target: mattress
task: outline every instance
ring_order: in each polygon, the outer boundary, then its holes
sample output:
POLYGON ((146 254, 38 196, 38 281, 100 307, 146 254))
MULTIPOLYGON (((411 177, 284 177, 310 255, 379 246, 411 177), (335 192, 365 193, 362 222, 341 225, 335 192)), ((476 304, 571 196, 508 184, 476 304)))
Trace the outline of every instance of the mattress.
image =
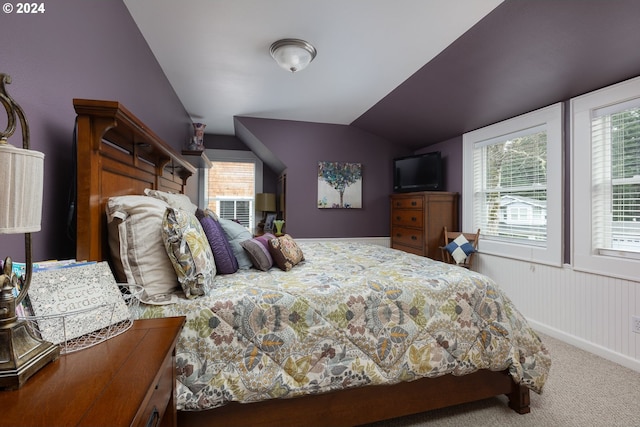
POLYGON ((482 369, 498 371, 507 370, 516 382, 540 394, 547 378, 551 362, 549 353, 535 332, 496 283, 484 275, 458 267, 382 246, 345 242, 301 242, 304 260, 289 271, 245 269, 232 274, 215 276, 214 288, 208 295, 194 299, 177 296, 177 303, 162 306, 143 305, 138 317, 149 318, 183 315, 188 318, 177 345, 177 405, 179 410, 204 410, 221 406, 231 401, 250 402, 276 398, 288 398, 354 387, 389 384, 448 374, 463 375, 482 369))

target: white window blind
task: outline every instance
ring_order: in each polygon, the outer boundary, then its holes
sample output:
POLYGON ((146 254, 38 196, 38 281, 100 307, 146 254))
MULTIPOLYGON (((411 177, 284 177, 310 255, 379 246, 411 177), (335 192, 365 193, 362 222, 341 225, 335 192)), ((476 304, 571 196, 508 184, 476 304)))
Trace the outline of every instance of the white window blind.
POLYGON ((239 221, 239 223, 249 228, 253 227, 252 217, 253 207, 253 200, 228 200, 218 199, 215 201, 216 205, 216 211, 221 218, 239 221))
POLYGON ((495 238, 514 241, 523 240, 530 244, 545 244, 547 236, 547 133, 544 127, 540 126, 474 144, 473 162, 474 178, 473 207, 474 229, 480 228, 484 236, 491 236, 495 238))
POLYGON ((572 262, 576 270, 637 281, 640 268, 640 169, 640 78, 635 78, 577 97, 571 100, 572 211, 572 262))
MULTIPOLYGON (((593 110, 591 122, 592 175, 592 249, 597 253, 608 255, 609 251, 640 253, 640 98, 593 110)), ((632 257, 636 255, 626 254, 632 257)))
POLYGON ((482 237, 479 252, 510 258, 559 266, 563 261, 563 213, 563 105, 558 103, 553 105, 463 134, 463 176, 462 211, 463 229, 467 231, 480 229, 482 237))

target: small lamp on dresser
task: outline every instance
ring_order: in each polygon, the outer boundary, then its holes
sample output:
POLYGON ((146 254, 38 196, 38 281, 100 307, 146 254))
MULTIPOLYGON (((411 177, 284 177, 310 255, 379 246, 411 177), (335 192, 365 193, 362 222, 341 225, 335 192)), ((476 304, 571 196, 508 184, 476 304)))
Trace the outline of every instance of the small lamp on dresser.
POLYGON ((255 196, 255 208, 256 212, 263 212, 263 216, 257 228, 259 234, 265 231, 265 224, 268 213, 276 212, 276 195, 273 193, 257 193, 255 196))
POLYGON ((25 234, 25 278, 19 278, 13 270, 13 263, 10 257, 5 259, 0 277, 0 389, 17 389, 42 367, 59 357, 59 347, 35 337, 26 322, 19 320, 16 314, 16 308, 26 296, 31 282, 32 268, 31 233, 39 231, 42 213, 44 154, 29 149, 29 130, 26 118, 22 109, 6 92, 6 84, 11 83, 11 78, 5 74, 0 74, 0 100, 7 112, 7 130, 0 132, 0 234, 25 234), (16 116, 19 121, 22 132, 23 148, 17 148, 8 143, 8 138, 12 136, 16 129, 16 116))

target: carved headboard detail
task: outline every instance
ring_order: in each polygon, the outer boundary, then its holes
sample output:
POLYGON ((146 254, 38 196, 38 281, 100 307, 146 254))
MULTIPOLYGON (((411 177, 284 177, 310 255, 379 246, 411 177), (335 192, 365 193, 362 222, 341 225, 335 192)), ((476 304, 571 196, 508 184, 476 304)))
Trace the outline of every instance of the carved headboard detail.
POLYGON ((109 197, 130 194, 143 194, 145 188, 184 193, 187 179, 196 172, 196 168, 180 156, 175 150, 152 131, 120 103, 112 101, 73 99, 74 107, 77 114, 77 141, 76 258, 80 260, 91 260, 100 261, 108 258, 107 228, 105 210, 106 201, 109 197))

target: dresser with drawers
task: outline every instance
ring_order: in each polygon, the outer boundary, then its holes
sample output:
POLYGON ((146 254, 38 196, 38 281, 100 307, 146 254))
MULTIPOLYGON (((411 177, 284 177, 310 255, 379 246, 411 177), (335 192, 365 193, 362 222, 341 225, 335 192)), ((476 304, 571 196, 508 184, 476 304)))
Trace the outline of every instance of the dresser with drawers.
POLYGON ((423 192, 397 193, 391 195, 391 247, 397 249, 434 259, 441 260, 441 252, 439 248, 443 243, 443 230, 445 226, 450 230, 458 230, 458 193, 444 192, 423 192))

